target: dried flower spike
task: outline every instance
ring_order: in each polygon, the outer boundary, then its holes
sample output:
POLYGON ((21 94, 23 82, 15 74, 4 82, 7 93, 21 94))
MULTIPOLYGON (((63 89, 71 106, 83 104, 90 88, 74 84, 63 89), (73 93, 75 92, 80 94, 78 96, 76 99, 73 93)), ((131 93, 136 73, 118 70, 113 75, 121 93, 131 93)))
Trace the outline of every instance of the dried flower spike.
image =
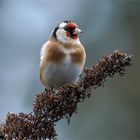
POLYGON ((107 77, 113 77, 113 75, 117 73, 121 76, 124 75, 125 69, 126 67, 131 65, 132 63, 132 56, 125 53, 123 53, 118 50, 117 50, 111 55, 107 55, 100 59, 97 64, 91 67, 84 70, 84 77, 80 79, 79 83, 73 84, 68 84, 60 88, 59 91, 55 92, 55 91, 48 90, 47 93, 45 91, 40 93, 36 95, 33 105, 33 112, 28 114, 20 113, 16 114, 10 113, 7 114, 7 117, 5 123, 1 124, 0 127, 0 139, 5 140, 39 140, 43 139, 44 140, 47 138, 51 140, 57 139, 56 138, 57 134, 56 133, 54 127, 59 120, 65 118, 69 121, 71 116, 78 111, 77 104, 84 101, 85 99, 90 97, 91 93, 91 90, 104 85, 104 83, 107 77))

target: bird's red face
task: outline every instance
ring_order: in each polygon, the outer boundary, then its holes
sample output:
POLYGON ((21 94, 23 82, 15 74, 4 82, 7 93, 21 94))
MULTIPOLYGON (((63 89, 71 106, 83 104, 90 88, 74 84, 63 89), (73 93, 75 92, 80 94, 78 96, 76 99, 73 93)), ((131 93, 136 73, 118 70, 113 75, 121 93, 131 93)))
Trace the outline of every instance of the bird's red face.
POLYGON ((67 36, 73 39, 77 39, 79 37, 79 33, 83 32, 78 28, 77 24, 73 22, 71 22, 67 23, 67 24, 64 28, 66 32, 66 36, 67 36))

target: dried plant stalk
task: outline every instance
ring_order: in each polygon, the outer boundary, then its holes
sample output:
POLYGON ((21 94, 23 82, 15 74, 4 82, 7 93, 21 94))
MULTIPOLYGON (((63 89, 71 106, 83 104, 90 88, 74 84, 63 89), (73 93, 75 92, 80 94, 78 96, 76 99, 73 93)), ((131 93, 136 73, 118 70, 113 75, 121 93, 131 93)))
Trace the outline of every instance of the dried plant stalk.
POLYGON ((85 99, 90 97, 91 93, 91 90, 101 86, 103 85, 107 77, 113 77, 114 74, 117 73, 121 76, 124 75, 125 70, 126 66, 130 66, 132 63, 132 56, 121 52, 117 50, 111 55, 107 55, 100 59, 97 64, 92 67, 88 68, 84 70, 85 73, 83 78, 81 78, 79 82, 75 84, 68 84, 60 88, 58 91, 52 90, 45 91, 40 93, 36 95, 33 105, 33 112, 32 112, 28 114, 20 113, 16 114, 10 113, 7 114, 6 122, 0 125, 0 138, 4 140, 10 140, 14 139, 19 140, 27 140, 27 139, 31 140, 50 139, 56 139, 56 133, 54 127, 57 121, 61 119, 65 118, 69 121, 72 114, 77 112, 78 108, 77 109, 77 104, 84 101, 85 99))

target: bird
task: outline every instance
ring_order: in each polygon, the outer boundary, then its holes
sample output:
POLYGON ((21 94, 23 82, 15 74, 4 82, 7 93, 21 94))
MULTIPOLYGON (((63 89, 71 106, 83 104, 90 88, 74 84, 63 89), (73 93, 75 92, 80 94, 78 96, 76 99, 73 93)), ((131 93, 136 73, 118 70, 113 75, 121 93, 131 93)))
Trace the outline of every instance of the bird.
POLYGON ((50 89, 58 89, 62 86, 68 84, 76 83, 78 80, 83 70, 86 58, 86 54, 85 49, 81 42, 80 43, 79 35, 82 31, 75 22, 67 20, 58 24, 54 29, 51 34, 48 40, 43 45, 41 49, 40 56, 39 76, 40 78, 41 83, 45 86, 45 89, 49 88, 50 89))

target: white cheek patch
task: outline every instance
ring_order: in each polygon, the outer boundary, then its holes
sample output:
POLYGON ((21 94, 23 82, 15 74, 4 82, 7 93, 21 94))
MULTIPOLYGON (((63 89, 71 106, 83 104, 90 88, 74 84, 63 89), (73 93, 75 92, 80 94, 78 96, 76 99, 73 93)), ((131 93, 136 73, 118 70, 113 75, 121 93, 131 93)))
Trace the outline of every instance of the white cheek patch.
POLYGON ((59 39, 59 37, 64 38, 68 37, 66 35, 66 31, 63 29, 58 29, 56 33, 56 35, 59 39))
POLYGON ((57 39, 63 42, 67 42, 69 39, 70 38, 66 36, 66 31, 63 29, 58 29, 56 33, 57 39))
MULTIPOLYGON (((66 31, 63 29, 58 29, 56 33, 57 39, 62 42, 67 43, 77 44, 78 43, 79 44, 80 43, 79 38, 75 39, 73 39, 71 38, 66 35, 66 31)), ((63 24, 63 23, 62 22, 62 24, 63 24)))

